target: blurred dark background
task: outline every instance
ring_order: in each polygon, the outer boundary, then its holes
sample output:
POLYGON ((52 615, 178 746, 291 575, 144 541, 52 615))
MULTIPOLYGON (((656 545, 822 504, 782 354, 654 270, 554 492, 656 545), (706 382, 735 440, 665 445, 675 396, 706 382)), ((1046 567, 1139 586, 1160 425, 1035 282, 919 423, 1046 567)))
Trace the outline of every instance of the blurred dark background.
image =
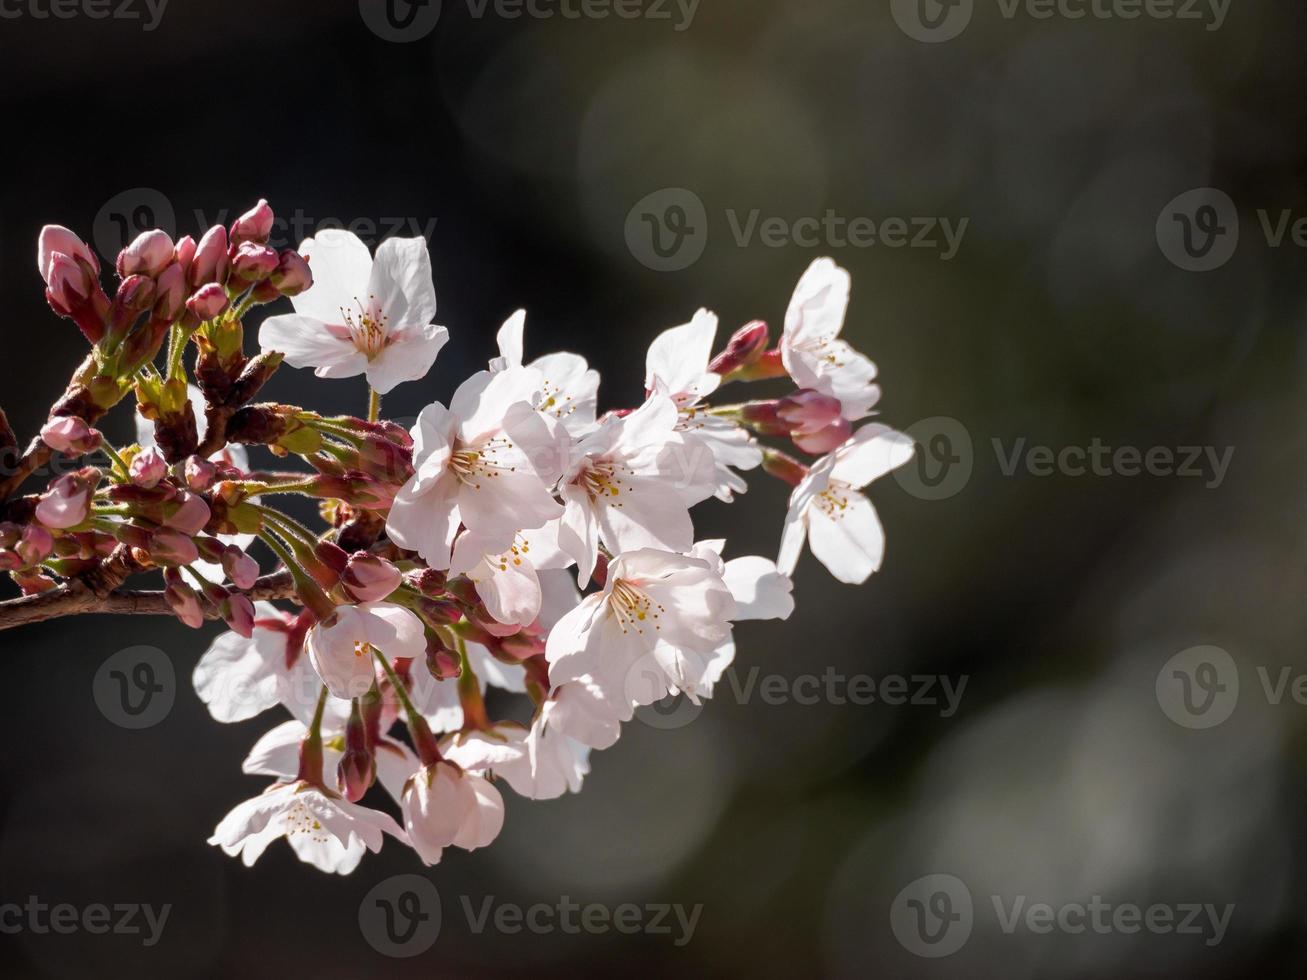
MULTIPOLYGON (((507 17, 450 0, 430 32, 415 6, 417 38, 386 39, 384 3, 280 4, 186 0, 136 18, 38 18, 25 0, 0 17, 0 110, 8 144, 0 169, 0 403, 24 439, 33 435, 84 349, 78 333, 46 310, 33 253, 42 223, 68 224, 111 259, 126 216, 195 235, 266 197, 293 226, 281 246, 324 224, 356 224, 365 240, 429 232, 440 312, 453 337, 430 377, 387 398, 386 415, 408 419, 494 355, 494 330, 514 308, 528 308, 528 358, 558 347, 582 352, 604 375, 603 406, 638 400, 647 342, 704 304, 720 314, 725 332, 756 316, 779 328, 793 284, 812 259, 830 253, 854 275, 847 335, 881 365, 883 420, 923 438, 923 468, 871 488, 889 538, 886 566, 865 588, 842 587, 805 556, 790 622, 741 626, 734 677, 702 711, 647 713, 600 755, 581 795, 535 804, 506 792, 509 821, 494 847, 422 869, 411 852, 390 844, 346 879, 319 875, 277 844, 250 870, 203 843, 222 814, 264 784, 238 771, 246 750, 281 714, 231 727, 212 722, 187 682, 216 625, 199 635, 170 620, 77 619, 0 634, 7 686, 0 716, 0 902, 171 904, 161 941, 148 948, 134 935, 0 934, 0 976, 404 976, 481 977, 607 975, 1082 978, 1300 976, 1307 965, 1307 708, 1263 684, 1304 667, 1303 250, 1288 237, 1276 248, 1262 225, 1307 215, 1306 7, 1289 0, 1235 0, 1222 22, 1183 19, 1005 16, 998 0, 977 0, 966 31, 940 44, 914 40, 897 22, 914 8, 887 0, 712 0, 668 19, 507 17), (692 938, 655 934, 475 931, 463 908, 561 902, 702 907, 692 938), (1090 446, 1235 449, 1225 478, 1004 473, 1014 446, 1090 446), (1003 931, 999 902, 1235 907, 1220 941, 1156 930, 1003 931), (768 217, 967 218, 959 249, 743 241, 732 227, 768 217), (110 654, 141 643, 167 652, 181 684, 168 717, 144 732, 116 728, 95 707, 92 677, 110 654), (426 874, 443 898, 441 936, 413 959, 383 958, 359 931, 358 907, 374 884, 406 871, 426 874), (919 957, 894 935, 904 887, 932 873, 963 881, 975 903, 970 941, 948 958, 919 957), (1161 691, 1171 657, 1202 644, 1228 651, 1240 686, 1237 706, 1222 724, 1199 729, 1161 691), (1230 260, 1199 273, 1174 260, 1172 201, 1196 187, 1223 191, 1240 235, 1230 260), (830 670, 844 677, 938 677, 966 687, 954 713, 933 702, 857 704, 794 683, 830 670), (703 204, 708 236, 660 268, 638 236, 644 197, 703 204), (763 697, 758 686, 773 674, 791 696, 763 697)), ((786 491, 760 476, 738 504, 703 507, 700 535, 731 534, 733 554, 776 553, 786 491)), ((363 412, 364 387, 284 368, 268 394, 326 410, 363 412)), ((133 439, 123 408, 104 427, 120 443, 133 439)))

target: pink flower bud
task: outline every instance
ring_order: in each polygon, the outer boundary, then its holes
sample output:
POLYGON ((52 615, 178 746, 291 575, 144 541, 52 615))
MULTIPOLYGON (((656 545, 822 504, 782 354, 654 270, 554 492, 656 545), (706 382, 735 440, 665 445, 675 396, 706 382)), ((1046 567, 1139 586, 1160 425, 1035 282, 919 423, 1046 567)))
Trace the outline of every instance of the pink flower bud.
POLYGON ((229 264, 229 243, 225 227, 218 225, 209 229, 202 237, 198 245, 190 267, 189 282, 195 288, 211 283, 222 283, 226 281, 229 264))
POLYGON ((152 306, 156 292, 155 281, 151 277, 141 274, 134 274, 122 280, 115 298, 116 305, 124 310, 141 312, 148 309, 152 306))
POLYGON ((346 595, 356 603, 379 601, 385 599, 398 589, 402 581, 402 574, 396 566, 384 559, 361 550, 351 555, 341 578, 341 586, 346 595))
POLYGON ((794 431, 804 433, 814 433, 826 428, 840 420, 842 407, 838 399, 811 389, 802 389, 780 400, 777 409, 777 415, 791 426, 794 431))
POLYGON ((197 594, 193 588, 181 580, 179 573, 173 572, 166 580, 165 599, 179 620, 189 627, 199 629, 204 625, 205 619, 204 612, 197 594))
POLYGON ((239 245, 232 257, 232 274, 239 279, 248 283, 260 282, 268 278, 279 266, 279 255, 272 249, 252 241, 246 241, 239 245))
POLYGON ((349 554, 335 543, 323 541, 314 546, 312 554, 304 556, 302 560, 306 570, 321 587, 328 590, 335 588, 348 564, 349 554))
POLYGON ((129 478, 135 486, 147 489, 154 489, 167 474, 168 467, 163 455, 154 447, 150 447, 139 453, 132 461, 129 467, 129 478))
POLYGON ((295 297, 313 286, 313 276, 309 264, 305 258, 292 249, 281 253, 277 268, 271 276, 271 282, 281 294, 287 297, 295 297))
POLYGON ((201 492, 208 489, 216 479, 217 473, 217 465, 199 456, 189 456, 185 462, 184 467, 185 478, 188 486, 193 490, 201 492))
POLYGON ((794 431, 791 436, 794 443, 802 450, 813 455, 822 455, 832 451, 842 445, 849 439, 852 433, 852 422, 842 418, 838 418, 829 425, 815 432, 794 431))
POLYGON ((155 229, 141 234, 120 253, 117 260, 117 270, 120 277, 126 277, 135 275, 156 276, 173 260, 175 246, 169 235, 161 230, 155 229))
POLYGON ((45 444, 58 452, 73 456, 85 454, 98 448, 102 441, 101 433, 87 425, 82 419, 73 417, 51 419, 41 430, 41 438, 45 444))
POLYGON ((177 241, 174 251, 174 259, 182 268, 184 273, 188 278, 197 250, 197 244, 194 238, 188 235, 177 241))
POLYGON ((233 244, 250 241, 262 244, 266 243, 272 231, 275 219, 274 213, 266 200, 261 199, 256 206, 237 219, 232 225, 230 238, 233 244))
POLYGON ((41 231, 38 242, 38 269, 45 281, 50 285, 50 267, 55 254, 61 254, 75 261, 80 260, 90 267, 93 274, 98 275, 100 270, 98 259, 88 245, 69 229, 56 225, 47 225, 41 231))
POLYGON ((227 624, 239 635, 247 639, 252 637, 256 613, 254 606, 248 597, 238 592, 228 594, 218 605, 219 613, 227 624))
POLYGON ((211 520, 211 509, 202 497, 191 493, 183 493, 179 502, 172 502, 165 506, 163 523, 168 527, 176 529, 190 535, 198 534, 211 520))
POLYGON ((229 304, 228 296, 224 288, 216 283, 210 283, 197 290, 186 303, 187 310, 198 319, 202 321, 212 320, 225 312, 229 304))
POLYGON ((92 288, 92 282, 85 268, 74 259, 62 253, 57 253, 52 256, 46 270, 47 298, 52 308, 61 316, 69 316, 89 298, 92 288))
POLYGON ((90 487, 74 475, 70 474, 59 478, 41 497, 34 511, 39 522, 49 528, 66 529, 85 522, 89 512, 90 487))
POLYGON ((345 734, 345 750, 338 765, 338 786, 348 800, 355 802, 363 798, 375 779, 375 761, 367 731, 367 726, 360 709, 359 701, 354 699, 345 734))
POLYGON ((730 339, 725 350, 710 362, 708 370, 723 376, 730 374, 757 361, 765 352, 770 341, 767 323, 760 321, 753 321, 740 328, 730 339))
POLYGON ((181 265, 174 262, 161 273, 156 283, 154 315, 160 319, 170 322, 178 318, 185 308, 185 304, 188 294, 185 273, 181 265))
POLYGON ((154 532, 149 538, 148 553, 152 561, 159 565, 174 567, 188 566, 199 560, 199 551, 191 537, 177 530, 165 527, 154 532))
POLYGON ((260 570, 257 562, 238 547, 230 546, 223 552, 221 563, 230 581, 238 588, 243 590, 253 588, 258 578, 260 570))
POLYGON ((21 538, 14 549, 23 560, 26 566, 35 566, 50 556, 54 550, 54 539, 46 529, 38 525, 30 524, 23 529, 21 538))

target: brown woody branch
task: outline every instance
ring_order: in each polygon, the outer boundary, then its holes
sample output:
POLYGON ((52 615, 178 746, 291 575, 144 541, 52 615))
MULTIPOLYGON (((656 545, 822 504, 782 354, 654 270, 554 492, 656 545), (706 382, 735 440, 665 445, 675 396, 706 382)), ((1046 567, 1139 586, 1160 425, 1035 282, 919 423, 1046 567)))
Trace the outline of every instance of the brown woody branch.
MULTIPOLYGON (((101 597, 83 583, 73 582, 48 592, 0 602, 0 631, 61 617, 92 614, 135 615, 174 615, 162 591, 115 590, 101 597)), ((288 571, 283 571, 260 578, 246 593, 252 601, 286 599, 294 597, 294 584, 288 571)), ((206 617, 212 619, 218 618, 217 609, 201 597, 206 617)))

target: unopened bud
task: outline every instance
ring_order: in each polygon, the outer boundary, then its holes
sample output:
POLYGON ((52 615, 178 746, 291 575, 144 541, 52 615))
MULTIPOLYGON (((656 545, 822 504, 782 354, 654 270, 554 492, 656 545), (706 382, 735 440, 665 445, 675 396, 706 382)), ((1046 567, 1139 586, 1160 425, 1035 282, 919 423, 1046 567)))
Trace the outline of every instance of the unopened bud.
POLYGON ((120 253, 117 260, 117 269, 119 276, 125 278, 139 274, 150 277, 158 276, 174 257, 174 244, 169 235, 161 230, 155 229, 141 234, 120 253))
POLYGON ((215 283, 210 283, 201 287, 186 300, 186 309, 199 321, 208 321, 214 319, 226 311, 229 305, 229 299, 225 290, 222 286, 215 283))
POLYGON ((62 530, 81 524, 88 518, 91 487, 75 474, 69 474, 57 479, 42 496, 35 509, 35 517, 47 528, 62 530))
POLYGON ((203 609, 196 591, 181 579, 180 573, 171 569, 165 575, 165 599, 177 618, 191 628, 198 629, 203 626, 205 619, 203 609))
POLYGON ((151 534, 147 549, 150 558, 155 564, 167 567, 177 567, 188 566, 199 560, 199 552, 192 538, 183 532, 170 528, 162 528, 151 534))
POLYGON ((174 261, 181 266, 188 282, 191 267, 197 252, 197 243, 193 237, 186 235, 177 241, 174 250, 174 261))
POLYGON ((173 528, 189 535, 199 534, 211 520, 211 511, 203 497, 193 493, 183 493, 178 500, 172 501, 164 505, 164 514, 163 523, 168 527, 173 528))
POLYGON ((277 269, 279 262, 278 254, 272 248, 247 240, 238 247, 232 257, 232 275, 246 283, 260 282, 266 279, 277 269))
POLYGON ((313 284, 313 275, 308 262, 302 255, 292 250, 288 250, 280 254, 278 265, 271 277, 271 282, 281 294, 287 297, 293 297, 310 289, 313 284))
POLYGON ((42 441, 53 449, 66 455, 77 456, 93 451, 102 444, 101 434, 87 425, 82 419, 75 417, 63 417, 50 420, 41 430, 42 441))
POLYGON ((202 492, 211 487, 217 476, 217 466, 212 462, 201 457, 192 455, 184 462, 184 473, 187 484, 193 491, 202 492))
POLYGON ((730 339, 724 351, 711 361, 707 370, 723 376, 729 375, 756 362, 766 350, 770 341, 767 323, 760 321, 753 321, 740 328, 730 339))
POLYGON ((343 592, 353 601, 359 603, 379 601, 388 597, 400 587, 403 577, 399 569, 389 561, 366 552, 357 552, 349 557, 348 563, 341 576, 340 582, 343 592))
POLYGON ((161 453, 154 447, 150 447, 143 450, 134 457, 129 467, 129 477, 132 483, 138 487, 149 489, 155 488, 167 474, 168 466, 161 453))
POLYGON ((221 284, 226 282, 229 266, 229 243, 226 228, 218 225, 209 229, 202 237, 197 247, 189 272, 189 284, 196 288, 209 284, 221 284))
POLYGON ((235 546, 227 546, 222 555, 221 564, 231 582, 238 588, 244 590, 252 588, 257 581, 260 571, 258 563, 251 557, 239 548, 235 546))
POLYGON ((188 292, 185 273, 182 266, 174 262, 167 267, 157 279, 153 313, 157 318, 171 322, 180 317, 185 308, 188 292))
POLYGON ((261 244, 266 244, 273 228, 275 220, 274 212, 266 200, 261 199, 256 206, 239 217, 232 225, 230 239, 233 246, 249 241, 261 244))
POLYGON ((38 270, 49 286, 50 282, 49 269, 54 256, 61 254, 75 261, 79 260, 87 265, 95 276, 101 271, 98 259, 90 247, 73 232, 65 227, 56 225, 47 225, 42 229, 38 241, 38 270))

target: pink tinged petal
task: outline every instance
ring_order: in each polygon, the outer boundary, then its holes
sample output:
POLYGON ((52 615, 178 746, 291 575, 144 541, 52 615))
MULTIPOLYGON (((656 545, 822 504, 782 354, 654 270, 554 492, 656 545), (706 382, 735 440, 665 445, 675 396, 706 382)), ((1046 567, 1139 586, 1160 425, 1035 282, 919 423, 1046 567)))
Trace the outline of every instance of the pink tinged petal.
MULTIPOLYGON (((397 494, 388 515, 386 529, 391 539, 402 548, 418 552, 433 569, 445 569, 449 566, 451 550, 461 519, 455 496, 437 490, 423 495, 413 490, 419 478, 415 477, 397 494)), ((450 476, 450 491, 457 489, 456 480, 450 476)))
POLYGON ((680 405, 691 405, 712 393, 720 383, 720 376, 707 370, 718 325, 717 315, 701 308, 689 323, 666 330, 650 346, 646 360, 646 391, 653 391, 661 385, 680 405))
POLYGON ((587 494, 582 488, 567 484, 562 489, 565 505, 565 510, 559 526, 559 547, 578 565, 578 581, 583 586, 588 585, 598 558, 598 525, 587 494))
POLYGON ((526 315, 526 311, 522 309, 514 312, 503 324, 497 334, 497 345, 501 355, 491 360, 490 365, 491 371, 496 373, 512 367, 521 366, 523 362, 524 342, 523 338, 526 315))
POLYGON ((781 573, 774 562, 758 556, 748 556, 726 562, 722 577, 737 603, 736 620, 788 619, 795 607, 792 595, 793 584, 789 577, 781 573))
POLYGON ((358 607, 363 619, 363 625, 366 641, 389 658, 424 658, 426 651, 425 631, 421 620, 410 609, 394 604, 379 602, 365 604, 358 607))
POLYGON ((368 296, 376 298, 376 303, 387 319, 387 328, 426 327, 435 317, 437 306, 427 241, 422 238, 391 238, 382 242, 377 250, 369 279, 368 296))
POLYGON ((368 618, 359 608, 345 606, 337 608, 337 622, 329 626, 318 624, 310 630, 307 639, 307 649, 313 666, 332 694, 338 698, 362 697, 371 687, 375 676, 372 656, 366 647, 367 641, 368 618))
MULTIPOLYGON (((473 445, 500 432, 503 428, 507 410, 516 403, 524 402, 529 406, 543 383, 539 373, 529 368, 512 368, 498 373, 478 372, 462 384, 456 391, 450 403, 450 410, 460 421, 458 439, 466 445, 473 445)), ((542 424, 540 431, 547 432, 542 424)))
POLYGON ((860 489, 909 461, 915 452, 915 444, 911 437, 878 423, 872 423, 860 428, 849 441, 835 451, 830 474, 832 479, 860 489))
POLYGON ((804 343, 836 337, 842 328, 846 315, 851 282, 848 272, 834 263, 829 257, 815 260, 801 278, 793 295, 785 317, 783 335, 789 344, 804 343))
POLYGON ((575 682, 563 685, 556 690, 548 723, 557 731, 594 749, 602 750, 611 747, 620 738, 621 724, 618 712, 591 677, 582 677, 575 682))
POLYGON ((559 684, 582 677, 589 672, 593 658, 589 655, 592 635, 605 618, 605 594, 597 593, 585 599, 556 623, 546 639, 546 658, 551 668, 550 675, 552 683, 559 684))
POLYGON ((861 584, 880 568, 884 556, 885 536, 876 511, 868 499, 856 491, 834 491, 845 504, 832 509, 814 505, 809 512, 809 544, 813 553, 837 580, 849 584, 861 584))
POLYGON ((382 739, 376 746, 377 779, 397 803, 402 800, 404 784, 422 768, 417 755, 403 743, 382 739))
POLYGON ((346 875, 351 873, 358 867, 367 849, 361 840, 352 840, 347 846, 333 837, 319 838, 296 834, 288 837, 288 842, 296 856, 303 862, 309 864, 326 873, 346 875))
POLYGON ((416 470, 416 479, 412 484, 418 493, 426 492, 446 472, 457 430, 457 418, 440 403, 433 403, 423 409, 410 433, 413 440, 413 460, 416 470))
POLYGON ((464 819, 453 841, 454 845, 470 851, 491 844, 502 830, 504 819, 504 804, 501 794, 492 784, 480 776, 465 773, 463 779, 466 794, 470 794, 472 798, 464 819))
POLYGON ((259 343, 263 352, 279 352, 285 355, 288 363, 297 368, 314 367, 322 377, 346 377, 362 373, 367 365, 367 357, 357 350, 351 340, 337 337, 323 321, 298 314, 286 314, 267 318, 260 328, 259 343))
POLYGON ((487 610, 496 621, 508 625, 526 626, 534 622, 540 613, 542 591, 534 568, 526 558, 510 553, 487 557, 470 576, 476 585, 478 595, 486 605, 487 610))
POLYGON ((686 502, 668 485, 655 479, 628 477, 623 482, 618 496, 598 497, 594 506, 601 539, 613 554, 645 548, 655 548, 667 551, 688 551, 693 542, 693 525, 686 502))
POLYGON ((598 390, 600 382, 599 372, 590 369, 585 359, 576 354, 560 352, 543 356, 532 362, 531 367, 540 374, 544 382, 542 398, 537 407, 543 413, 558 420, 575 438, 593 429, 596 419, 598 390))
POLYGON ((369 384, 381 394, 389 393, 401 383, 420 380, 428 374, 440 351, 448 341, 449 333, 445 327, 429 324, 414 328, 404 339, 387 345, 368 364, 366 373, 369 384))
POLYGON ((298 314, 332 324, 343 324, 342 309, 356 311, 358 301, 366 302, 373 262, 366 245, 353 233, 338 229, 325 229, 303 243, 298 252, 308 260, 315 285, 292 299, 292 305, 298 314))
MULTIPOLYGON (((242 772, 251 775, 267 775, 289 780, 294 779, 298 771, 300 745, 307 732, 307 727, 298 720, 291 719, 265 733, 254 745, 242 764, 242 772)), ((324 751, 324 772, 329 761, 324 751)))

